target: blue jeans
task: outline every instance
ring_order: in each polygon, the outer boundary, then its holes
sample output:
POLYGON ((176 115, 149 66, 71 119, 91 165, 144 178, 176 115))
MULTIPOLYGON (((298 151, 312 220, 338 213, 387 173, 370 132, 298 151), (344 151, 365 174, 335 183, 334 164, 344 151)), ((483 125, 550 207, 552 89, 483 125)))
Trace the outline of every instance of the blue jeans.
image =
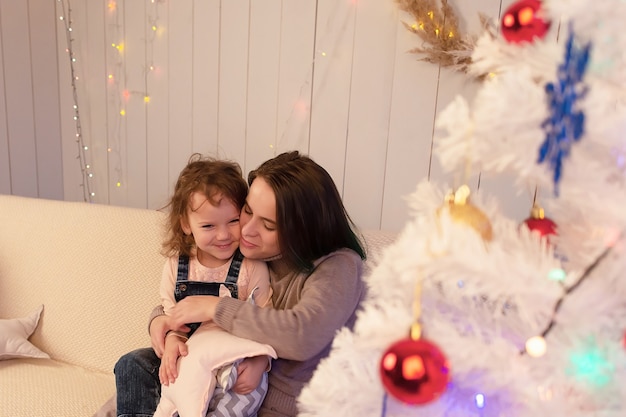
POLYGON ((161 388, 159 377, 159 369, 161 361, 156 355, 152 348, 142 348, 130 352, 122 356, 115 365, 114 371, 116 380, 117 398, 117 417, 152 417, 160 400, 161 388))
MULTIPOLYGON (((117 394, 117 417, 153 417, 159 402, 161 394, 161 384, 159 378, 159 369, 161 361, 156 355, 152 348, 142 348, 130 352, 124 355, 119 359, 114 368, 117 394)), ((229 390, 225 391, 221 386, 217 386, 210 404, 207 416, 216 417, 236 416, 241 417, 256 417, 259 408, 266 395, 268 386, 267 373, 265 373, 259 386, 249 394, 244 395, 235 393, 229 390)))

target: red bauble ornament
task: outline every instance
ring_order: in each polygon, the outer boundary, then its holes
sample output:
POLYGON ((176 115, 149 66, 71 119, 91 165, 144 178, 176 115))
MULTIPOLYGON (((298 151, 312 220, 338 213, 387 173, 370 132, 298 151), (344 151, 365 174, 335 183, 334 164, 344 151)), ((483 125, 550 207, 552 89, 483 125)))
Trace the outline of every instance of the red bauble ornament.
POLYGON ((535 204, 532 209, 530 217, 526 219, 523 223, 527 226, 529 230, 540 235, 540 237, 546 237, 549 241, 549 237, 557 234, 557 227, 556 223, 549 218, 545 217, 543 208, 535 204))
POLYGON ((397 399, 405 403, 414 405, 427 403, 436 399, 445 391, 449 380, 449 366, 446 358, 437 346, 432 343, 422 339, 417 340, 409 339, 404 339, 395 343, 385 351, 380 362, 380 374, 383 385, 388 393, 397 399))
POLYGON ((504 38, 510 43, 532 42, 535 37, 541 39, 545 36, 549 29, 550 25, 549 21, 544 20, 540 0, 520 0, 509 7, 505 12, 501 21, 501 32, 504 38))

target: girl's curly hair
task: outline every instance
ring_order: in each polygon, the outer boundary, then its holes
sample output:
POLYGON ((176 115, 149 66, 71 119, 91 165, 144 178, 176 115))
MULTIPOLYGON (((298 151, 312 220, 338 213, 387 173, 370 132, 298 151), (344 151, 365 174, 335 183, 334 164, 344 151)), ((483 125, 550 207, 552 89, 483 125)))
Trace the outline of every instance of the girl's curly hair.
POLYGON ((248 190, 247 184, 243 177, 241 167, 236 162, 225 160, 220 160, 194 153, 190 158, 186 166, 180 173, 175 186, 174 192, 165 208, 169 209, 165 227, 165 238, 162 245, 162 253, 167 257, 182 254, 191 256, 195 245, 193 236, 185 234, 182 228, 181 221, 188 212, 192 193, 199 192, 204 194, 210 203, 217 207, 221 198, 227 198, 240 210, 244 205, 248 190))

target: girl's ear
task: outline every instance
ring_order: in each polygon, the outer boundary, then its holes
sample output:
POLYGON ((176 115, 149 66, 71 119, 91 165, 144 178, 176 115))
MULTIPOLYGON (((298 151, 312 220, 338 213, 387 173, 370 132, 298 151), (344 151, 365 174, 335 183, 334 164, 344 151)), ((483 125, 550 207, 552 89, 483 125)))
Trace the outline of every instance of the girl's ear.
POLYGON ((191 235, 191 229, 189 225, 188 220, 186 216, 182 216, 180 219, 180 224, 183 231, 186 235, 191 235))

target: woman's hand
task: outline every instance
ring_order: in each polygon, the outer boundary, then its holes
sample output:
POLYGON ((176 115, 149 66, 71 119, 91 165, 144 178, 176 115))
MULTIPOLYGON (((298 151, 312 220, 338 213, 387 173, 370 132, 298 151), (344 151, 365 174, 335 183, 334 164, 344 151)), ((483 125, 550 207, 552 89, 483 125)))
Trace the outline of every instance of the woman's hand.
POLYGON ((216 307, 219 302, 219 297, 215 296, 187 296, 173 307, 169 316, 169 322, 172 329, 178 328, 186 323, 203 322, 212 320, 215 314, 216 307))
POLYGON ((235 393, 242 395, 247 395, 259 386, 263 373, 269 369, 269 357, 265 355, 250 357, 241 361, 237 368, 238 374, 236 382, 232 388, 235 393))
POLYGON ((188 348, 184 339, 175 334, 170 334, 165 339, 165 347, 159 370, 159 377, 161 384, 168 385, 175 382, 178 375, 177 361, 180 356, 186 356, 188 353, 188 348))
POLYGON ((149 327, 149 331, 151 340, 151 345, 157 356, 157 357, 162 358, 164 352, 165 344, 165 336, 168 330, 170 330, 167 316, 163 315, 154 318, 151 322, 149 327))
POLYGON ((187 334, 191 329, 185 325, 174 327, 173 328, 167 315, 156 316, 151 322, 149 329, 152 347, 158 357, 162 359, 165 347, 165 336, 169 330, 173 330, 180 331, 187 334))

